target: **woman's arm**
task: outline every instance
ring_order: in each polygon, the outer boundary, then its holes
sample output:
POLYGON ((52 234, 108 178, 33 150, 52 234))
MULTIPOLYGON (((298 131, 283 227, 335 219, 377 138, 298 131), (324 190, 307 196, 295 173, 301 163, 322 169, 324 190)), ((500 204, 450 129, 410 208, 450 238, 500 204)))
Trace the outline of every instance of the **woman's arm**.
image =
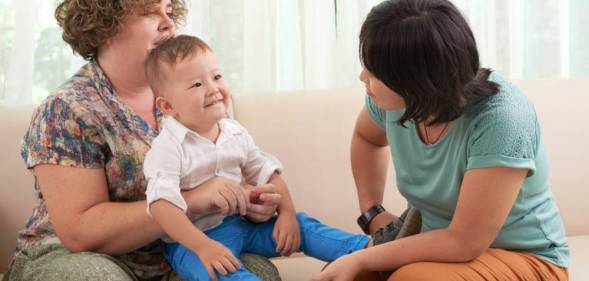
POLYGON ((43 164, 35 167, 34 171, 50 215, 51 222, 59 238, 66 248, 72 252, 93 251, 113 255, 124 254, 145 245, 161 236, 163 232, 160 228, 146 213, 146 201, 140 201, 127 203, 109 202, 109 198, 105 172, 101 169, 92 169, 69 167, 58 165, 43 164))
MULTIPOLYGON (((146 201, 126 202, 109 202, 107 179, 102 169, 92 169, 69 167, 58 165, 43 164, 35 167, 34 171, 50 215, 51 222, 59 238, 66 248, 73 252, 91 251, 114 255, 124 254, 141 247, 157 239, 163 235, 162 229, 146 213, 146 201)), ((213 198, 210 192, 218 189, 220 185, 230 185, 227 179, 216 177, 189 191, 183 192, 182 195, 187 203, 189 212, 196 213, 203 212, 213 207, 218 208, 227 212, 233 212, 248 204, 240 203, 230 204, 218 194, 213 198)))
MULTIPOLYGON (((374 205, 382 203, 387 174, 390 158, 387 139, 385 131, 374 122, 368 114, 367 109, 363 108, 357 119, 351 143, 351 158, 352 170, 358 194, 359 203, 361 212, 364 212, 374 205)), ((370 224, 370 233, 373 233, 378 227, 382 227, 392 221, 394 216, 387 212, 385 212, 376 216, 370 224)))
POLYGON ((315 281, 336 280, 350 280, 361 271, 389 271, 414 262, 467 262, 473 260, 485 251, 495 239, 515 201, 527 173, 527 169, 519 169, 499 167, 468 170, 465 176, 454 216, 448 228, 431 231, 411 236, 362 250, 336 260, 331 264, 320 274, 311 280, 315 281))
POLYGON ((421 261, 444 262, 466 262, 474 259, 484 252, 494 241, 514 203, 527 173, 528 169, 518 169, 502 167, 471 169, 465 175, 455 213, 451 223, 448 228, 428 232, 412 236, 375 247, 357 253, 357 260, 365 270, 377 271, 390 270, 411 263, 421 261))

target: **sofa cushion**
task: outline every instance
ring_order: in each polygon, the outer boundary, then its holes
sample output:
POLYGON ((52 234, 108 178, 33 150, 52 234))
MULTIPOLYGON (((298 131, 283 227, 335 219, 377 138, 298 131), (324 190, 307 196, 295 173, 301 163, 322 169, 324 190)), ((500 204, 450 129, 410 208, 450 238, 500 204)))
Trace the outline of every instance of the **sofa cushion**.
POLYGON ((578 236, 573 236, 567 238, 570 244, 571 252, 571 262, 569 270, 569 281, 582 281, 589 280, 589 235, 580 235, 578 236))

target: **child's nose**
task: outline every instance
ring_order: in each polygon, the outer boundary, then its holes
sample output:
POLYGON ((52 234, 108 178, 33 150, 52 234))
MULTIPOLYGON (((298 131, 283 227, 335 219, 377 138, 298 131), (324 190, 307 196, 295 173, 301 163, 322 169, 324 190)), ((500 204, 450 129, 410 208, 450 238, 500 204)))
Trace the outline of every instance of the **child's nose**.
POLYGON ((206 90, 207 96, 210 96, 215 94, 215 93, 219 91, 219 90, 218 86, 214 83, 207 83, 207 92, 206 90))
POLYGON ((207 92, 207 96, 212 96, 216 95, 220 93, 220 89, 218 87, 214 86, 212 87, 210 87, 207 92))

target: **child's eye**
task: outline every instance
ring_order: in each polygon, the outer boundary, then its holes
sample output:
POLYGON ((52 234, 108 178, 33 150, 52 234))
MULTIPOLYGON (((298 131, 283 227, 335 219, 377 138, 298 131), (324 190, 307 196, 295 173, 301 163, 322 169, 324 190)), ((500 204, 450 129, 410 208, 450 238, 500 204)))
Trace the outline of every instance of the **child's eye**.
POLYGON ((194 83, 193 82, 192 87, 201 87, 202 85, 202 83, 198 82, 194 83))
POLYGON ((220 74, 218 74, 214 76, 215 81, 216 80, 219 80, 224 77, 220 74))

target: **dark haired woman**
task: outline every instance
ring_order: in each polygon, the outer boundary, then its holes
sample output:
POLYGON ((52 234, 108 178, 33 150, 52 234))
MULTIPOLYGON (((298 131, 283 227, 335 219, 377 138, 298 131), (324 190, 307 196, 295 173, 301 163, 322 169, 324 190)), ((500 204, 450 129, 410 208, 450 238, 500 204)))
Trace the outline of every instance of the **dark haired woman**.
POLYGON ((366 105, 358 118, 351 147, 353 170, 362 211, 376 210, 367 221, 372 231, 387 224, 393 216, 377 206, 382 202, 389 152, 392 156, 399 191, 422 216, 421 233, 366 249, 336 260, 313 280, 352 280, 361 272, 356 280, 378 280, 378 274, 371 275, 367 272, 393 272, 387 280, 539 280, 568 280, 566 267, 569 261, 569 250, 561 218, 548 183, 548 163, 535 110, 532 104, 520 90, 493 71, 481 68, 474 37, 466 21, 453 4, 444 0, 388 0, 374 7, 365 20, 360 33, 360 55, 364 67, 360 76, 366 87, 366 105))

